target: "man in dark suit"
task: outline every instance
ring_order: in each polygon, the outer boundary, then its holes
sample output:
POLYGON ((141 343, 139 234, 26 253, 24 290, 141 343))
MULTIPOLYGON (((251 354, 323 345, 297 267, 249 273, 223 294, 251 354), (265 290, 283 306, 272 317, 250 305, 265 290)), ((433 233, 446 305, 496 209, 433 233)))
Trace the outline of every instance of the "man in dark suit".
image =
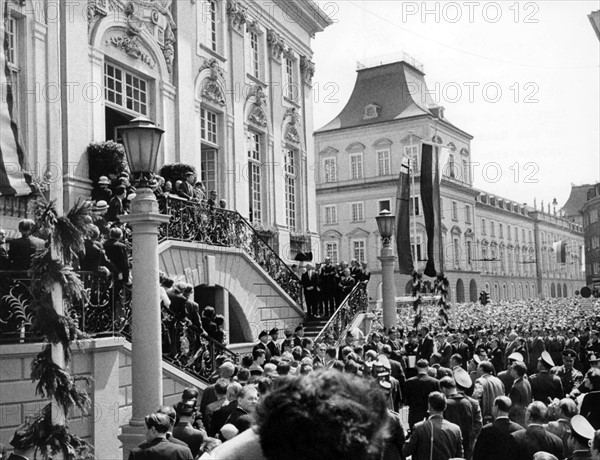
POLYGON ((473 454, 473 460, 505 460, 505 455, 506 443, 510 434, 523 429, 520 425, 509 420, 508 416, 512 405, 511 400, 505 396, 498 396, 493 403, 493 411, 494 421, 484 426, 476 442, 473 454))
POLYGON ((418 375, 407 380, 405 388, 405 401, 409 407, 409 415, 408 420, 410 429, 418 422, 422 421, 427 416, 428 402, 429 394, 435 391, 439 391, 439 384, 438 380, 428 375, 429 366, 427 360, 419 360, 416 364, 418 375))
POLYGON ((226 400, 220 408, 214 411, 210 426, 210 430, 208 434, 212 437, 216 436, 231 414, 238 406, 238 397, 242 390, 242 385, 238 382, 232 382, 227 386, 226 400))
POLYGON ((438 391, 434 391, 428 397, 428 411, 430 415, 429 419, 416 424, 410 438, 404 446, 402 453, 406 456, 412 456, 413 460, 447 459, 457 457, 463 457, 463 452, 462 439, 460 427, 444 419, 443 414, 446 408, 446 397, 438 391))
POLYGON ((180 185, 177 191, 180 196, 189 200, 194 199, 195 194, 194 189, 195 179, 195 175, 192 171, 185 173, 185 179, 180 185))
POLYGON ((173 428, 173 437, 174 437, 186 443, 189 447, 194 458, 198 455, 201 446, 207 436, 205 431, 196 429, 192 426, 196 413, 196 400, 186 400, 188 401, 178 403, 178 408, 179 421, 173 428))
POLYGON ((319 278, 320 291, 321 309, 320 314, 322 313, 327 319, 335 312, 336 306, 336 289, 337 285, 336 278, 336 269, 329 257, 325 259, 325 263, 320 267, 319 278))
POLYGON ((267 344, 267 347, 272 357, 275 356, 280 356, 281 352, 280 348, 278 344, 279 332, 278 328, 274 327, 276 328, 272 328, 269 332, 269 335, 271 339, 267 344))
POLYGON ((108 240, 104 244, 104 250, 108 259, 115 267, 117 271, 117 275, 118 285, 121 285, 129 283, 129 263, 126 245, 121 242, 123 233, 121 229, 117 227, 113 227, 110 231, 108 240))
POLYGON ((533 399, 547 404, 554 399, 562 399, 564 395, 561 379, 557 376, 550 373, 550 369, 554 367, 554 363, 549 353, 544 351, 538 361, 538 373, 531 376, 530 381, 533 399))
POLYGON ((118 222, 118 216, 125 214, 124 202, 126 198, 127 194, 127 190, 125 186, 120 185, 115 188, 115 195, 110 199, 108 210, 103 218, 108 222, 118 222))
POLYGON ((547 416, 548 411, 546 405, 539 401, 534 401, 527 407, 525 419, 526 419, 527 428, 511 433, 508 438, 506 445, 505 458, 513 460, 532 460, 535 453, 541 451, 547 452, 554 455, 558 458, 562 458, 563 446, 562 440, 557 436, 549 432, 544 428, 543 424, 547 416))
POLYGON ((18 239, 14 239, 10 241, 10 247, 8 252, 8 256, 10 261, 10 270, 27 270, 30 268, 31 262, 34 256, 45 248, 45 243, 42 239, 32 236, 31 235, 35 226, 35 222, 30 219, 22 219, 17 226, 22 236, 18 239))
POLYGON ((316 316, 318 312, 319 291, 318 275, 311 263, 306 264, 306 272, 301 275, 301 284, 303 288, 307 309, 307 314, 310 318, 316 316))
POLYGON ((428 361, 430 359, 434 349, 434 343, 433 339, 429 333, 429 329, 424 325, 421 329, 419 344, 416 360, 424 359, 428 361))
POLYGON ((532 399, 531 388, 530 382, 523 377, 526 375, 527 367, 523 362, 515 362, 511 368, 512 376, 514 380, 513 384, 508 394, 512 404, 509 416, 511 420, 525 427, 525 413, 526 407, 530 404, 532 399))
POLYGON ((129 460, 193 460, 192 454, 189 448, 168 441, 166 436, 171 424, 169 416, 165 414, 153 414, 146 416, 145 421, 147 430, 146 437, 147 440, 131 451, 129 456, 129 460))
POLYGON ((269 335, 267 331, 266 330, 262 330, 259 334, 258 338, 259 342, 253 347, 252 352, 254 353, 255 350, 260 349, 265 351, 265 363, 269 362, 271 358, 271 352, 268 346, 267 347, 267 343, 269 339, 269 335))
POLYGON ((441 367, 449 368, 450 364, 450 359, 453 353, 452 345, 447 341, 447 332, 439 332, 436 337, 437 341, 437 353, 441 354, 441 359, 439 363, 441 367))
POLYGON ((254 385, 246 385, 241 391, 238 397, 238 406, 227 419, 226 424, 230 423, 236 427, 239 433, 240 433, 250 428, 253 420, 254 410, 258 403, 258 388, 254 385))
MULTIPOLYGON (((102 266, 107 270, 113 273, 118 273, 117 268, 107 258, 103 246, 98 240, 100 236, 100 232, 98 227, 94 225, 90 225, 88 232, 88 236, 84 242, 84 250, 79 255, 79 266, 82 271, 98 272, 102 266)), ((108 275, 108 272, 104 272, 108 275)))

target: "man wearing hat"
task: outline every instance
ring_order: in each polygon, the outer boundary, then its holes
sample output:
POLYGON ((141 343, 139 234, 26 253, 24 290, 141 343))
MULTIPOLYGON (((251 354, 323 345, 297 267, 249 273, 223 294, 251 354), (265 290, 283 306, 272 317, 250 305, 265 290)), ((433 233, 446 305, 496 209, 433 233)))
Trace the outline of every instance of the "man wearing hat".
POLYGON ((269 338, 269 334, 266 330, 262 330, 259 334, 258 339, 259 337, 259 343, 254 346, 252 351, 254 352, 255 350, 260 349, 265 351, 265 362, 269 362, 271 358, 271 352, 268 346, 269 338))
POLYGON ((93 190, 90 198, 94 201, 104 201, 108 203, 112 197, 112 192, 109 187, 111 183, 107 176, 100 176, 97 185, 93 190))
POLYGON ((549 372, 552 367, 554 367, 554 363, 549 353, 545 351, 543 351, 538 361, 538 373, 533 375, 530 380, 533 400, 536 401, 540 401, 547 404, 554 399, 562 399, 564 395, 561 379, 549 372))
POLYGON ((577 354, 573 349, 566 349, 562 352, 563 360, 563 365, 554 367, 550 370, 552 374, 558 376, 561 380, 565 395, 569 396, 573 390, 577 390, 583 381, 583 374, 578 370, 574 368, 574 365, 577 354))
POLYGON ((525 362, 522 354, 518 352, 514 352, 507 356, 508 364, 507 369, 503 371, 498 373, 498 378, 504 385, 505 391, 505 395, 508 395, 508 393, 513 384, 514 380, 511 373, 510 369, 515 362, 525 362))
POLYGON ((279 346, 277 342, 279 337, 279 331, 277 327, 273 327, 269 332, 269 335, 271 340, 267 343, 267 347, 271 355, 271 357, 276 356, 280 356, 281 352, 279 346))
POLYGON ((572 457, 568 457, 569 460, 584 459, 588 459, 593 458, 590 449, 591 441, 594 439, 595 431, 593 427, 586 418, 580 415, 575 415, 571 420, 571 427, 572 427, 570 436, 567 442, 572 449, 573 453, 572 457))
POLYGON ((295 346, 301 347, 302 345, 302 339, 304 335, 304 328, 303 324, 299 324, 294 330, 294 334, 292 338, 293 343, 293 347, 297 347, 295 346))

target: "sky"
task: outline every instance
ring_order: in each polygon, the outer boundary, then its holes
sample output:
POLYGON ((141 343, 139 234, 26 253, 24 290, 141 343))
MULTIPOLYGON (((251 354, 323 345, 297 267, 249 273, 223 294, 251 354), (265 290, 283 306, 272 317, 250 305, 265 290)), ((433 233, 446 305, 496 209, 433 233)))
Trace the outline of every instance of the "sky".
POLYGON ((559 209, 569 197, 571 185, 600 182, 600 43, 586 15, 600 8, 600 1, 467 1, 447 2, 429 1, 321 0, 317 2, 335 23, 316 35, 313 45, 316 70, 313 80, 315 106, 314 123, 315 131, 337 116, 347 102, 355 83, 357 62, 392 62, 395 57, 407 53, 423 65, 427 84, 436 102, 445 107, 445 118, 474 137, 471 144, 472 161, 481 164, 473 168, 474 186, 500 196, 532 206, 536 197, 538 205, 557 199, 559 209))

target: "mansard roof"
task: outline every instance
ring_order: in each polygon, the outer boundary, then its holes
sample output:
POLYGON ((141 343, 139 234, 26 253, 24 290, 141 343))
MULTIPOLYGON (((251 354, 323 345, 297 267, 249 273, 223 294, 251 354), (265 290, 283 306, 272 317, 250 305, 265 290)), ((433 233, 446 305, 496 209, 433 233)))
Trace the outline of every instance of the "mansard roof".
POLYGON ((364 68, 357 70, 357 78, 353 92, 347 104, 337 117, 316 132, 380 123, 387 121, 424 115, 433 115, 429 108, 436 105, 427 90, 423 72, 404 61, 364 68), (374 103, 381 108, 377 117, 364 118, 364 108, 374 103))

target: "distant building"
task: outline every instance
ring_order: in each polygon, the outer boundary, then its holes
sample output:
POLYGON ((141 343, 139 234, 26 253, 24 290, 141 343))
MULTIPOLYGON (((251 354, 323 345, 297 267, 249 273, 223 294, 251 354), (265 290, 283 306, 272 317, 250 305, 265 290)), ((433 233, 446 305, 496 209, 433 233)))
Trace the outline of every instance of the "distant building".
MULTIPOLYGON (((317 199, 322 258, 329 256, 335 261, 355 259, 368 262, 372 275, 369 291, 372 301, 381 298, 381 273, 378 258, 381 246, 375 218, 382 209, 396 211, 396 194, 398 177, 403 155, 419 161, 421 140, 448 147, 448 161, 442 168, 441 195, 444 271, 450 283, 452 301, 476 301, 481 290, 486 289, 494 299, 514 299, 570 296, 584 285, 580 257, 583 240, 581 226, 559 216, 473 188, 470 141, 473 137, 445 118, 444 108, 434 103, 427 88, 422 67, 413 61, 406 60, 358 68, 355 87, 345 107, 335 119, 315 132, 315 155, 321 174, 317 181, 317 199), (552 248, 555 241, 566 241, 567 263, 557 264, 552 248)), ((411 241, 415 265, 423 271, 426 255, 426 236, 419 191, 420 177, 416 170, 412 200, 417 222, 411 224, 411 241)), ((396 294, 402 295, 411 293, 411 282, 408 275, 397 275, 396 294)))
POLYGON ((587 200, 582 208, 583 224, 585 240, 586 284, 595 290, 600 291, 600 183, 598 183, 588 189, 587 200))
POLYGON ((593 28, 599 40, 600 40, 600 9, 589 14, 588 17, 593 28))
POLYGON ((583 185, 572 185, 570 195, 563 207, 561 209, 562 214, 570 221, 583 225, 582 215, 581 210, 588 199, 587 197, 589 189, 593 187, 593 184, 585 184, 583 185))

